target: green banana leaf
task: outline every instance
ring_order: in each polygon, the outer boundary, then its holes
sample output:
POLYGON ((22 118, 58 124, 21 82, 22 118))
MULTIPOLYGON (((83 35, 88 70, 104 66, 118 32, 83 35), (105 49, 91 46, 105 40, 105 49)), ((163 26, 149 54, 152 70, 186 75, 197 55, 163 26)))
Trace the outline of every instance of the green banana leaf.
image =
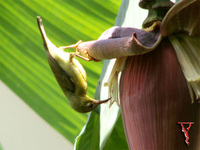
MULTIPOLYGON (((41 16, 45 28, 48 36, 56 46, 61 46, 73 44, 80 40, 85 41, 97 39, 103 31, 113 26, 121 1, 122 0, 96 1, 80 1, 66 0, 48 1, 40 0, 28 1, 24 0, 16 1, 1 0, 0 3, 0 65, 0 79, 39 115, 73 144, 76 137, 85 123, 87 118, 87 114, 81 114, 76 112, 70 107, 68 102, 57 83, 48 64, 41 36, 37 25, 36 16, 41 16)), ((86 70, 88 79, 88 95, 94 98, 94 93, 96 88, 98 79, 100 75, 103 62, 93 63, 95 62, 86 62, 79 59, 86 70)))

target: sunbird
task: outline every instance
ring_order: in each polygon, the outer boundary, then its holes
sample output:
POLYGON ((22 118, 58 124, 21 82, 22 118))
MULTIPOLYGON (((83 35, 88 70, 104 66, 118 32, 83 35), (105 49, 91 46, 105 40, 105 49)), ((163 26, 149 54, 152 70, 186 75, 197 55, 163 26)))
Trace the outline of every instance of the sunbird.
MULTIPOLYGON (((106 102, 111 99, 111 98, 104 100, 99 101, 92 98, 87 95, 87 78, 85 69, 83 67, 75 57, 75 56, 82 57, 77 54, 78 53, 73 53, 65 52, 64 49, 73 47, 72 46, 58 47, 56 47, 49 39, 46 34, 45 30, 43 26, 41 17, 37 16, 37 21, 44 43, 44 48, 45 48, 48 61, 51 68, 57 81, 68 100, 73 109, 81 113, 85 113, 89 112, 93 110, 99 105, 106 102)), ((74 48, 77 45, 73 45, 74 48)))

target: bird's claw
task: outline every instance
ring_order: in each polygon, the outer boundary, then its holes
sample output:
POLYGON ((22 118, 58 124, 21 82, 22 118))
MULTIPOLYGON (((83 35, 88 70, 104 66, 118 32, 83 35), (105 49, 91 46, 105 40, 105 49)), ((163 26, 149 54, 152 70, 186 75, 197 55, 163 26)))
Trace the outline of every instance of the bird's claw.
POLYGON ((80 43, 82 43, 81 39, 80 41, 79 41, 75 44, 67 46, 63 46, 59 47, 59 50, 63 51, 65 49, 74 48, 75 50, 75 52, 71 52, 70 54, 72 54, 86 61, 91 61, 92 60, 98 62, 96 61, 100 61, 101 60, 97 60, 91 57, 90 56, 88 53, 88 52, 85 48, 84 53, 84 54, 86 57, 80 55, 80 52, 78 51, 78 47, 80 43))
POLYGON ((74 48, 77 54, 77 48, 80 43, 82 43, 81 39, 80 41, 79 41, 75 44, 67 46, 63 46, 59 47, 60 50, 69 49, 70 48, 74 48))

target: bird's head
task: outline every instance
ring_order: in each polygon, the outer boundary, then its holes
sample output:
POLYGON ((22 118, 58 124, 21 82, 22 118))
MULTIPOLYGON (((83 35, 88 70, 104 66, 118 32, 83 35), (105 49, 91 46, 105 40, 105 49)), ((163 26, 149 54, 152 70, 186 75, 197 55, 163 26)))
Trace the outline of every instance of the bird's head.
MULTIPOLYGON (((74 110, 75 110, 81 113, 85 113, 89 112, 93 110, 99 105, 103 103, 105 103, 111 99, 111 98, 104 100, 97 100, 93 99, 86 95, 85 97, 81 98, 81 99, 78 104, 71 104, 74 110)), ((73 102, 75 102, 74 100, 73 102)))

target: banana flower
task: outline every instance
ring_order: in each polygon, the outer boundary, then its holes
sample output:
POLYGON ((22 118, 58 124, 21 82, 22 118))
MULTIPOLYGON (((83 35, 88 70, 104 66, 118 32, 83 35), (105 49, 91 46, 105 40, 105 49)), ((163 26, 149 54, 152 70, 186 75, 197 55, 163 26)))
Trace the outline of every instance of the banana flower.
POLYGON ((104 32, 97 41, 81 42, 75 50, 80 53, 89 60, 97 60, 117 58, 109 78, 105 85, 109 87, 110 95, 111 99, 110 106, 115 100, 121 109, 125 131, 128 143, 130 149, 181 149, 200 149, 200 111, 199 107, 200 87, 200 19, 199 15, 200 9, 200 0, 182 0, 170 8, 162 21, 154 21, 152 26, 143 30, 133 28, 113 27, 104 32), (178 122, 194 122, 189 133, 189 145, 184 144, 184 137, 178 122))

